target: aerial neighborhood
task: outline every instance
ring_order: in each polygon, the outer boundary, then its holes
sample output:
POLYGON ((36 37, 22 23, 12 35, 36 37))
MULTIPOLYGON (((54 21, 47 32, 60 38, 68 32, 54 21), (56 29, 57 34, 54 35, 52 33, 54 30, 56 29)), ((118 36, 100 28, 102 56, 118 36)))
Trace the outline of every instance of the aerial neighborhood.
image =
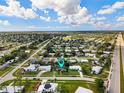
POLYGON ((1 89, 0 87, 0 92, 4 92, 13 93, 17 92, 28 93, 34 92, 35 93, 104 93, 105 88, 107 85, 106 81, 107 82, 112 61, 113 55, 114 50, 117 37, 117 33, 85 33, 81 32, 77 33, 55 33, 35 32, 29 33, 24 32, 20 33, 16 32, 18 33, 0 33, 1 43, 0 52, 0 75, 1 79, 0 80, 1 84, 0 82, 1 89))

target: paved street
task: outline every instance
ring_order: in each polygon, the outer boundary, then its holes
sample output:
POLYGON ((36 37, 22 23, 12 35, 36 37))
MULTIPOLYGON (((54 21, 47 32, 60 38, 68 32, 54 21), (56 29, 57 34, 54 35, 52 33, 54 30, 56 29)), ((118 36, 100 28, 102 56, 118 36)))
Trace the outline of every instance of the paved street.
POLYGON ((109 93, 120 93, 120 56, 119 51, 120 53, 119 49, 120 51, 120 41, 121 35, 119 34, 117 41, 116 47, 114 53, 113 57, 114 55, 113 60, 113 64, 112 62, 113 66, 111 77, 110 86, 109 93))
POLYGON ((32 79, 37 79, 44 80, 42 79, 47 80, 55 80, 53 79, 62 80, 81 80, 90 81, 94 81, 96 79, 90 78, 78 77, 25 77, 22 79, 29 79, 34 80, 32 79))

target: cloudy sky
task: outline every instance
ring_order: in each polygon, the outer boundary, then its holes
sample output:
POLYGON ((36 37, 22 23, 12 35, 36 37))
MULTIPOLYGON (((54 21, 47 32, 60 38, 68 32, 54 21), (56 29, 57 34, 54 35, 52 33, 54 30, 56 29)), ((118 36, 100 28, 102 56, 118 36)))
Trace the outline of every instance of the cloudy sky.
POLYGON ((95 30, 123 30, 124 28, 124 0, 0 0, 0 31, 76 31, 95 30))

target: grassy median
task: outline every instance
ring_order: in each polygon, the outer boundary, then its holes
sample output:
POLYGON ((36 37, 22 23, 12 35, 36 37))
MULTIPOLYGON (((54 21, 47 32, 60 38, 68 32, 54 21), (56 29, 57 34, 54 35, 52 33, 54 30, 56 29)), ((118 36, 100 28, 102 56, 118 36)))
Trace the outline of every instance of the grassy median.
POLYGON ((121 46, 120 48, 120 93, 124 93, 124 79, 123 68, 122 59, 122 55, 121 46))

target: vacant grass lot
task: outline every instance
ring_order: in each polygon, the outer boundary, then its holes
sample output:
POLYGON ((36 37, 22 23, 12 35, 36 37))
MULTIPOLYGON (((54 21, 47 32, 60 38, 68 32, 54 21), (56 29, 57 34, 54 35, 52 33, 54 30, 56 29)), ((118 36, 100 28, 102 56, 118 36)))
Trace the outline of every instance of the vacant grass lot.
POLYGON ((76 77, 80 77, 79 72, 77 71, 70 70, 67 72, 63 72, 60 76, 60 74, 57 70, 54 74, 54 72, 47 72, 42 74, 41 77, 50 77, 54 76, 59 77, 73 77, 71 76, 76 77))
POLYGON ((0 76, 4 75, 3 76, 5 75, 13 69, 13 67, 11 66, 8 67, 2 70, 0 70, 0 76))
POLYGON ((17 77, 21 76, 26 77, 33 77, 38 76, 36 75, 40 72, 39 71, 35 72, 24 72, 23 69, 20 69, 16 70, 16 71, 13 75, 17 77))
POLYGON ((97 89, 96 85, 94 85, 96 84, 92 82, 80 81, 57 81, 58 85, 59 83, 60 90, 61 92, 59 93, 75 93, 76 90, 79 86, 82 87, 90 89, 95 93, 100 93, 97 89))

